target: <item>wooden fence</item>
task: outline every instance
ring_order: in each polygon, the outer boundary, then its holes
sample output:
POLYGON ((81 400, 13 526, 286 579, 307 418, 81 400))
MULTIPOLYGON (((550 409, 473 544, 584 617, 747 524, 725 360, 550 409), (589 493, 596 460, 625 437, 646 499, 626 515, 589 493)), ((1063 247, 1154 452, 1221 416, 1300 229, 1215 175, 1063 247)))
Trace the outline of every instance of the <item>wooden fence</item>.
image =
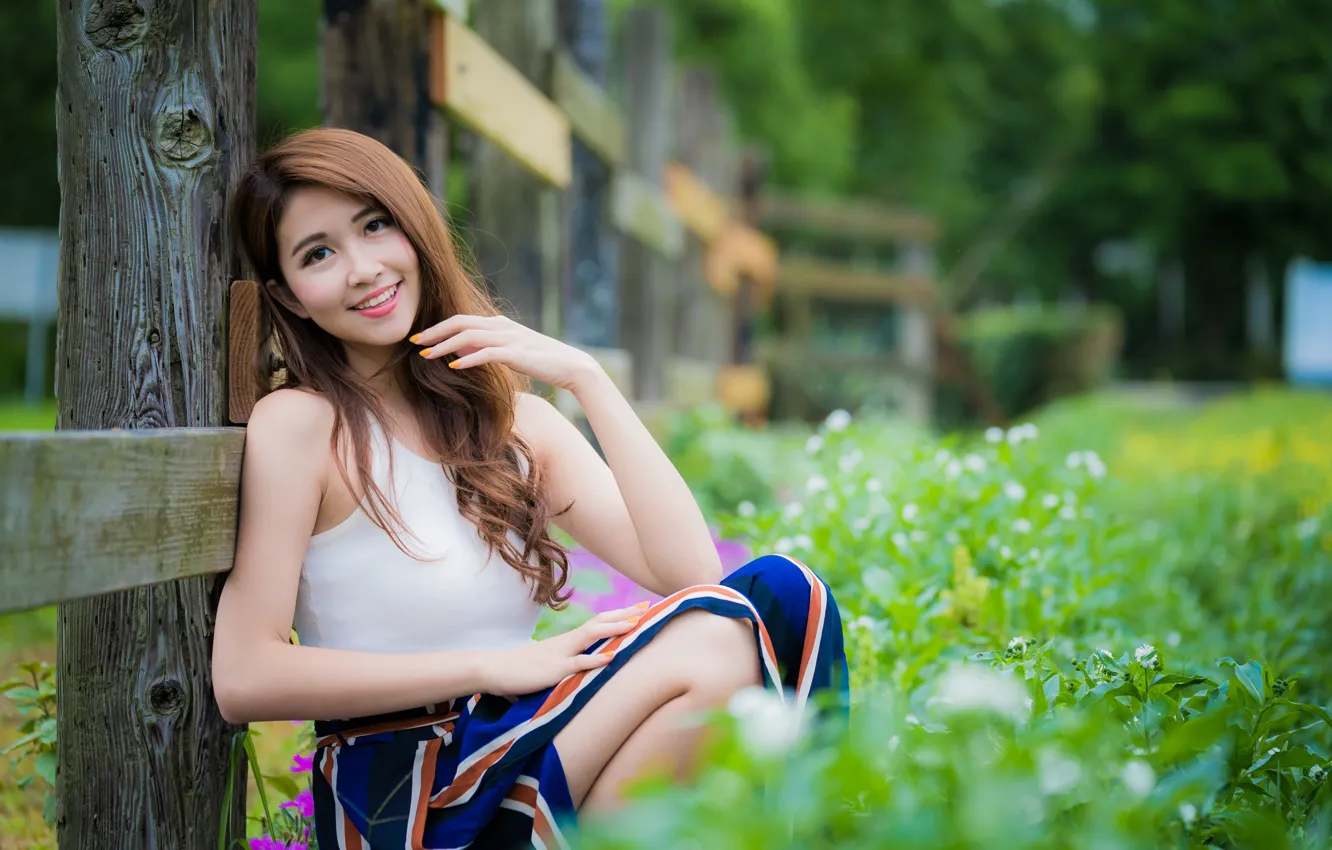
MULTIPOLYGON (((257 0, 157 0, 149 15, 136 3, 60 4, 57 102, 61 198, 55 434, 0 434, 0 614, 59 603, 57 673, 59 681, 58 835, 60 847, 215 847, 221 824, 243 835, 244 794, 224 808, 227 787, 244 788, 245 760, 236 756, 242 728, 224 722, 213 701, 209 662, 213 612, 222 577, 233 565, 243 428, 254 398, 243 377, 255 344, 254 285, 246 282, 223 207, 254 148, 257 0)), ((391 45, 399 38, 424 36, 430 114, 468 127, 474 249, 495 291, 526 321, 592 350, 643 411, 717 397, 739 413, 762 414, 769 390, 749 344, 747 322, 778 285, 777 249, 759 229, 755 160, 731 146, 713 78, 701 69, 673 69, 668 18, 658 7, 627 12, 621 111, 582 55, 552 31, 553 0, 512 0, 478 5, 471 23, 457 2, 401 0, 402 8, 428 22, 427 29, 354 27, 387 4, 337 3, 342 28, 326 28, 326 77, 344 73, 360 42, 391 45), (579 268, 603 265, 599 222, 609 222, 618 253, 617 309, 592 315, 579 268), (507 272, 493 264, 485 233, 518 259, 507 272), (523 14, 522 27, 493 16, 523 14)), ((432 123, 423 146, 435 192, 444 193, 445 135, 432 123)), ((356 99, 337 89, 326 92, 330 114, 356 113, 356 99)), ((782 273, 788 292, 804 286, 789 264, 782 273)), ((387 103, 399 96, 391 83, 374 95, 387 103)), ((410 52, 391 60, 413 68, 410 52)))

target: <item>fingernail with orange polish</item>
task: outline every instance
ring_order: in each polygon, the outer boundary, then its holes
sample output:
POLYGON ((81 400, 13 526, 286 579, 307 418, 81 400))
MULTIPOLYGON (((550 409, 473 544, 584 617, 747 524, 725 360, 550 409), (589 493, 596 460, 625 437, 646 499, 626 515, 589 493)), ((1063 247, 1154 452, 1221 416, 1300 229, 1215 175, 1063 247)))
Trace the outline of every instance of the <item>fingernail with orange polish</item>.
POLYGON ((612 651, 608 651, 599 653, 600 656, 608 658, 613 658, 615 653, 612 651))
POLYGON ((431 352, 432 348, 425 348, 418 352, 420 356, 424 357, 428 356, 431 352))
POLYGON ((460 367, 458 361, 453 361, 448 364, 450 369, 455 369, 460 367))
POLYGON ((412 343, 418 343, 422 334, 418 333, 409 337, 409 341, 412 343))
POLYGON ((636 604, 635 607, 638 608, 646 608, 650 606, 650 602, 644 601, 636 604))

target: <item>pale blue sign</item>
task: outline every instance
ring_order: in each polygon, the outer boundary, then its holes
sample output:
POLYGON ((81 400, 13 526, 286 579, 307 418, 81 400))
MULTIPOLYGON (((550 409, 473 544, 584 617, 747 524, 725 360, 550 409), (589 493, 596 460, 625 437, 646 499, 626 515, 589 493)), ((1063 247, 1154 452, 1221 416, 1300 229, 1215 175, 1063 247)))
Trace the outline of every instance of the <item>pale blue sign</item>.
POLYGON ((1332 386, 1332 263, 1318 263, 1302 259, 1291 264, 1287 279, 1284 348, 1285 371, 1290 382, 1296 384, 1332 386))

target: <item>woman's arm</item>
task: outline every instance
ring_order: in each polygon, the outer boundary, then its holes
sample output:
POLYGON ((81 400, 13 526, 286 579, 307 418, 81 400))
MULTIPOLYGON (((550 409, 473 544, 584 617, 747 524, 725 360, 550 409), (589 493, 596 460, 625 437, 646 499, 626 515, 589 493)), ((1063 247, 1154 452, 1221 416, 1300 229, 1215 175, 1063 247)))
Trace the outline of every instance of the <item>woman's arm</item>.
POLYGON ((266 397, 255 406, 248 428, 242 470, 239 526, 235 561, 219 601, 212 655, 214 694, 223 716, 234 723, 273 719, 317 719, 353 717, 436 703, 483 689, 483 661, 475 653, 449 653, 386 655, 294 646, 289 641, 303 556, 318 514, 332 458, 328 447, 334 412, 327 400, 296 390, 283 390, 266 397))
POLYGON ((547 476, 550 497, 557 510, 572 502, 570 510, 553 521, 588 550, 648 590, 665 596, 686 586, 718 582, 723 568, 705 519, 686 483, 627 401, 599 365, 592 361, 585 376, 570 385, 606 457, 604 462, 579 431, 546 400, 528 394, 519 398, 519 431, 532 442, 547 476))

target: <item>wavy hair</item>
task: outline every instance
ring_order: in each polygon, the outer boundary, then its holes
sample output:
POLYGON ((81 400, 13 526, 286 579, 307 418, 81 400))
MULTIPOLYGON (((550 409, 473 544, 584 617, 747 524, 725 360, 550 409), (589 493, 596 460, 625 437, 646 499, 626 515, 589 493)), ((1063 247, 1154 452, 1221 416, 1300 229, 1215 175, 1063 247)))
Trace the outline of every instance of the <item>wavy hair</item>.
MULTIPOLYGON (((516 394, 527 383, 502 364, 486 364, 458 372, 412 355, 413 346, 406 340, 386 368, 398 372, 426 443, 456 488, 458 508, 478 529, 487 547, 523 576, 538 603, 562 609, 570 594, 563 591, 568 575, 567 552, 552 539, 547 526, 552 516, 540 469, 529 445, 513 431, 516 394)), ((278 261, 277 230, 292 190, 316 186, 339 192, 384 211, 409 239, 420 264, 421 298, 412 333, 425 329, 455 314, 496 315, 500 312, 456 254, 453 236, 439 207, 410 166, 379 141, 345 129, 319 128, 293 134, 257 158, 242 177, 231 202, 232 227, 259 280, 287 285, 278 261)), ((331 440, 343 481, 355 492, 341 449, 350 441, 370 517, 408 555, 421 560, 402 541, 407 530, 398 511, 371 478, 369 417, 386 426, 386 412, 375 394, 350 370, 341 342, 308 319, 297 317, 260 285, 260 339, 264 341, 253 366, 261 395, 280 388, 306 388, 330 399, 336 412, 331 440)))

